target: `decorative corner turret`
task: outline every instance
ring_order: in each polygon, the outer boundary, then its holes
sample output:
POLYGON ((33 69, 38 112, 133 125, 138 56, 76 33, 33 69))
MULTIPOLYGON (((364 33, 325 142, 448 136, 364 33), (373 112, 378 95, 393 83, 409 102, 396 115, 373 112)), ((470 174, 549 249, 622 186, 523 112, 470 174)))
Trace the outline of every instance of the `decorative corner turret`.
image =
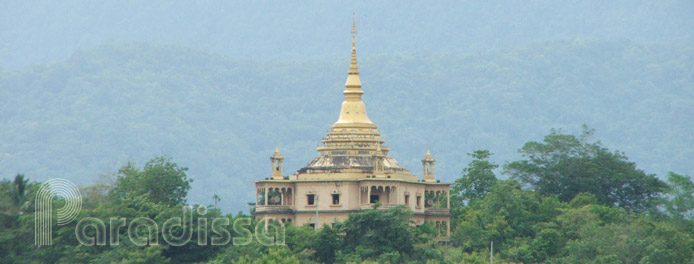
POLYGON ((272 165, 272 179, 279 180, 280 180, 284 179, 282 171, 282 167, 283 157, 280 152, 278 147, 277 145, 274 153, 270 158, 272 165))
POLYGON ((423 171, 423 180, 426 182, 433 182, 435 181, 434 176, 434 166, 435 160, 432 156, 429 148, 427 148, 427 152, 423 160, 422 159, 423 171))

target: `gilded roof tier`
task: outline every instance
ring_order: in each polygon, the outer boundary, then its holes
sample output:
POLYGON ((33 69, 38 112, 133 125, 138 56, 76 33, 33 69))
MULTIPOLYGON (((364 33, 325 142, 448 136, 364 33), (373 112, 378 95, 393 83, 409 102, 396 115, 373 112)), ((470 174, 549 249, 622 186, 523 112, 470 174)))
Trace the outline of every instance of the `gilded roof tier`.
POLYGON ((308 165, 298 171, 297 174, 314 174, 337 173, 347 171, 354 173, 363 173, 365 177, 374 174, 374 159, 380 159, 383 169, 378 173, 391 174, 396 178, 405 178, 409 179, 413 177, 410 172, 399 165, 396 160, 388 156, 389 148, 383 145, 384 141, 381 137, 376 125, 368 117, 362 97, 364 93, 360 79, 356 54, 356 26, 353 20, 352 31, 352 40, 351 59, 344 91, 344 96, 338 120, 334 123, 322 141, 323 145, 316 148, 319 155, 310 161, 308 165))

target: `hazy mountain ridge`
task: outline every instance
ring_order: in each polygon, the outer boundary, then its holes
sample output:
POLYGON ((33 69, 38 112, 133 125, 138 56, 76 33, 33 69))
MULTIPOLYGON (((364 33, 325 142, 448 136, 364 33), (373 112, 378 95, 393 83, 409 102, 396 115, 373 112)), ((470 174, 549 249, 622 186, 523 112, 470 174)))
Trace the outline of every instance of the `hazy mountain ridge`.
MULTIPOLYGON (((168 155, 181 165, 189 167, 194 181, 190 202, 211 203, 212 193, 220 194, 224 209, 240 210, 252 197, 251 181, 269 176, 269 156, 277 142, 286 158, 285 172, 290 173, 304 165, 315 155, 315 147, 331 124, 337 119, 348 62, 348 53, 341 60, 280 60, 270 61, 235 59, 195 49, 165 45, 121 43, 78 52, 64 62, 32 67, 16 72, 0 71, 0 175, 6 179, 21 171, 37 181, 58 176, 85 183, 96 178, 97 173, 113 173, 130 158, 141 164, 156 155, 168 155)), ((683 45, 667 44, 644 44, 622 41, 575 40, 539 43, 511 49, 468 54, 451 53, 440 55, 374 55, 360 51, 360 68, 369 115, 385 136, 393 157, 416 174, 420 174, 420 161, 429 143, 437 162, 437 178, 452 182, 469 159, 465 154, 480 148, 492 150, 496 163, 518 159, 516 151, 525 141, 540 140, 552 127, 576 131, 584 123, 598 130, 596 137, 609 148, 623 151, 645 171, 662 175, 667 170, 694 175, 690 160, 694 157, 692 129, 694 109, 693 50, 683 45)))
POLYGON ((694 5, 692 1, 527 1, 438 1, 434 2, 368 1, 347 3, 339 2, 256 1, 240 4, 234 1, 98 1, 69 0, 31 2, 17 1, 4 3, 0 13, 0 67, 15 69, 23 66, 64 60, 77 50, 120 41, 142 41, 198 47, 237 58, 290 59, 313 58, 339 58, 348 47, 351 13, 356 11, 361 49, 371 54, 399 52, 473 52, 490 49, 511 48, 543 40, 594 38, 608 40, 622 40, 693 43, 694 5))

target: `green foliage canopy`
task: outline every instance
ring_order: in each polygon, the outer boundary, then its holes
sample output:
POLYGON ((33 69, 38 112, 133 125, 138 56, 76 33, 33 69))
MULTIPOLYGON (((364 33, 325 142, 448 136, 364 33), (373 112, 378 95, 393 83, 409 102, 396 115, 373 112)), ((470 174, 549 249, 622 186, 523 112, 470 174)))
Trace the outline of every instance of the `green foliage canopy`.
POLYGON ((451 204, 452 207, 459 207, 463 205, 458 203, 463 202, 467 204, 473 203, 476 200, 483 198, 497 180, 493 170, 499 166, 489 161, 489 158, 492 154, 487 150, 477 150, 468 155, 472 157, 473 161, 470 162, 467 167, 463 169, 462 176, 455 181, 451 188, 452 201, 456 201, 451 204))
POLYGON ((187 168, 179 166, 166 157, 157 157, 146 163, 142 169, 138 168, 131 162, 124 166, 119 171, 118 178, 115 187, 111 193, 112 197, 119 199, 123 199, 127 196, 134 196, 145 195, 151 202, 159 204, 159 203, 171 206, 177 205, 185 203, 187 194, 191 187, 192 179, 189 179, 186 174, 187 168))
POLYGON ((342 226, 342 230, 345 234, 343 248, 345 253, 358 253, 366 258, 375 257, 388 252, 411 252, 414 247, 414 239, 411 231, 409 225, 412 212, 403 206, 399 206, 386 211, 375 209, 363 213, 351 214, 342 226))
POLYGON ((544 138, 543 142, 528 142, 519 151, 527 160, 514 161, 504 165, 504 172, 544 196, 557 196, 561 201, 568 202, 581 192, 593 193, 600 203, 608 205, 614 205, 637 211, 645 211, 651 206, 651 202, 659 197, 667 186, 653 174, 647 174, 641 170, 637 169, 634 163, 628 161, 624 153, 616 151, 612 152, 601 146, 599 142, 588 143, 588 139, 595 131, 584 126, 583 133, 579 136, 563 134, 561 130, 553 130, 544 138))

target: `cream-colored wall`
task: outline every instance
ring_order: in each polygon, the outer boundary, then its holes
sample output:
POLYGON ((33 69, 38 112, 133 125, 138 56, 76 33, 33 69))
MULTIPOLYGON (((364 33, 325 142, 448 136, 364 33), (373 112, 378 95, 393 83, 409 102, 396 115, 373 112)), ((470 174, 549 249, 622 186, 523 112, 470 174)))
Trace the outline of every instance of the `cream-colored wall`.
POLYGON ((415 212, 424 212, 424 199, 425 185, 421 184, 413 183, 401 183, 401 187, 397 190, 400 200, 400 204, 405 204, 405 193, 409 193, 409 202, 408 207, 415 212), (419 207, 417 207, 417 194, 420 194, 422 198, 419 207))
MULTIPOLYGON (((350 214, 345 212, 343 213, 323 213, 319 212, 318 221, 320 227, 326 224, 330 225, 331 224, 338 221, 343 223, 350 214)), ((309 224, 315 222, 315 212, 311 213, 307 212, 308 213, 297 213, 295 217, 296 225, 301 226, 308 223, 309 224)))
MULTIPOLYGON (((333 181, 264 181, 256 183, 256 189, 281 187, 282 188, 291 188, 293 196, 292 203, 289 208, 293 209, 295 213, 271 213, 273 206, 261 206, 257 208, 258 217, 272 217, 277 219, 286 218, 291 218, 293 224, 300 226, 306 224, 314 223, 316 207, 307 205, 307 194, 319 194, 318 208, 319 214, 319 226, 332 223, 336 220, 342 221, 346 220, 350 213, 363 209, 369 208, 367 195, 362 196, 362 188, 376 186, 395 188, 395 192, 391 196, 389 204, 385 197, 381 197, 383 208, 390 208, 399 204, 405 204, 405 193, 409 193, 409 202, 407 206, 415 213, 413 219, 417 225, 426 222, 444 221, 449 224, 450 216, 425 214, 425 199, 427 191, 444 191, 449 192, 449 184, 431 184, 419 182, 411 182, 388 179, 368 179, 370 180, 350 181, 339 180, 333 181), (340 205, 332 205, 332 193, 340 193, 340 205), (419 207, 417 207, 417 195, 421 196, 419 207), (364 204, 360 204, 362 197, 366 197, 364 204)), ((435 211, 444 212, 449 212, 445 207, 435 211)))
MULTIPOLYGON (((426 184, 419 182, 406 182, 391 180, 376 180, 358 181, 296 181, 258 182, 256 189, 271 188, 279 187, 282 188, 291 188, 293 197, 290 208, 301 211, 306 210, 316 210, 315 206, 309 206, 307 203, 307 194, 315 194, 319 195, 318 210, 343 210, 360 209, 362 197, 361 187, 370 186, 384 186, 395 187, 395 192, 390 199, 390 204, 405 204, 405 194, 409 193, 409 202, 408 206, 415 212, 424 212, 425 208, 425 204, 426 191, 439 190, 443 190, 447 192, 448 197, 449 185, 436 185, 426 184), (340 193, 340 205, 336 206, 332 204, 332 193, 340 193), (417 196, 421 196, 420 205, 421 206, 417 207, 417 196)), ((381 203, 386 204, 386 199, 382 196, 381 203)), ((367 199, 364 203, 368 203, 368 196, 367 199)))
MULTIPOLYGON (((272 219, 275 220, 280 221, 283 219, 292 219, 291 222, 294 222, 295 220, 294 214, 280 214, 273 213, 269 214, 264 214, 263 213, 262 218, 272 219)), ((262 217, 258 217, 259 221, 261 218, 262 217)))
POLYGON ((355 209, 359 208, 359 186, 358 182, 342 181, 323 181, 319 182, 295 182, 296 195, 295 199, 296 201, 294 209, 301 211, 308 210, 316 210, 316 205, 310 206, 307 203, 307 194, 315 194, 319 195, 318 210, 342 210, 355 209), (332 205, 332 193, 336 193, 340 194, 340 205, 332 205))

